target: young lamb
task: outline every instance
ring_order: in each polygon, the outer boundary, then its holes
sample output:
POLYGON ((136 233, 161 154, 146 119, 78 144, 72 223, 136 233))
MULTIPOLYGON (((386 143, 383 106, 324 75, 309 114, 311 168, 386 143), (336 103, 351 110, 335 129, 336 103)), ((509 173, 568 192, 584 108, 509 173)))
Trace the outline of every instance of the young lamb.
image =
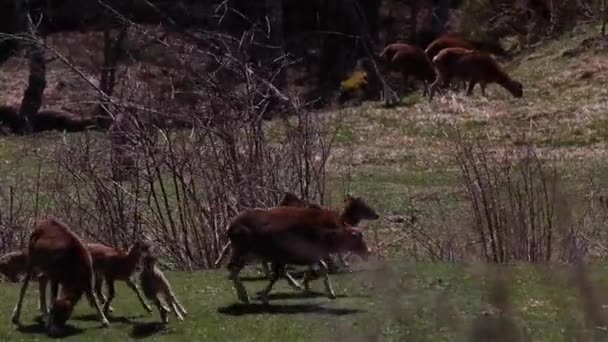
MULTIPOLYGON (((66 225, 53 217, 38 223, 30 237, 28 249, 27 270, 20 292, 18 301, 13 311, 12 320, 14 324, 19 325, 23 301, 30 279, 34 276, 37 269, 47 275, 53 287, 61 285, 61 290, 58 296, 53 295, 51 309, 48 315, 46 324, 49 335, 55 335, 59 332, 71 315, 73 309, 84 293, 95 307, 103 326, 108 327, 109 323, 103 312, 95 295, 93 286, 94 280, 93 264, 90 253, 79 237, 66 225)), ((46 300, 41 303, 43 307, 43 312, 47 312, 46 300)))
POLYGON ((156 257, 147 254, 143 259, 143 268, 140 274, 140 282, 144 293, 147 298, 155 303, 160 313, 161 317, 163 323, 168 323, 168 314, 171 310, 162 303, 160 296, 162 296, 166 304, 168 304, 173 310, 179 321, 183 321, 183 316, 187 315, 187 312, 178 300, 173 291, 169 282, 166 278, 163 273, 156 265, 156 257))
POLYGON ((440 84, 449 84, 452 78, 458 78, 469 82, 467 90, 467 96, 471 95, 475 84, 480 83, 482 91, 482 95, 485 96, 485 88, 488 83, 497 83, 509 91, 514 97, 519 98, 523 96, 523 85, 519 82, 511 78, 499 65, 491 55, 461 48, 449 48, 441 51, 433 60, 437 70, 437 78, 431 86, 429 101, 432 100, 435 91, 440 84))
MULTIPOLYGON (((369 206, 361 197, 354 197, 350 195, 346 195, 344 202, 344 208, 351 208, 347 211, 349 219, 345 221, 348 225, 357 226, 361 220, 375 220, 379 218, 379 216, 374 209, 369 206)), ((324 209, 320 205, 301 199, 291 192, 286 192, 278 206, 308 207, 309 208, 324 209)), ((343 267, 347 267, 350 265, 346 261, 342 253, 338 253, 339 259, 343 267)), ((327 260, 324 260, 328 266, 330 270, 336 267, 332 259, 328 258, 327 260)), ((340 215, 339 213, 334 211, 335 215, 340 215)))
POLYGON ((104 302, 104 313, 107 314, 113 311, 111 303, 115 295, 114 281, 122 281, 126 282, 127 286, 133 290, 144 308, 147 312, 151 313, 152 309, 145 301, 138 286, 132 279, 132 278, 143 255, 149 252, 150 248, 149 243, 142 241, 136 241, 129 249, 126 253, 122 250, 110 247, 97 243, 86 244, 91 254, 96 275, 95 280, 95 288, 97 296, 104 302), (108 292, 107 300, 103 295, 102 290, 102 284, 105 279, 108 292))
POLYGON ((322 260, 331 254, 343 251, 351 251, 366 259, 369 252, 362 233, 359 229, 346 225, 331 227, 338 224, 335 219, 321 210, 310 208, 286 207, 279 207, 266 210, 258 209, 246 210, 235 218, 231 223, 228 229, 228 236, 232 245, 232 253, 228 268, 239 300, 245 303, 250 301, 246 290, 240 279, 239 274, 241 270, 252 256, 273 263, 273 276, 269 284, 260 294, 260 299, 267 304, 269 294, 274 284, 281 275, 285 274, 285 268, 286 264, 311 266, 316 263, 320 265, 327 293, 330 298, 336 298, 329 279, 326 265, 322 260))
POLYGON ((385 47, 380 56, 385 58, 390 67, 401 72, 403 78, 403 82, 407 83, 410 76, 413 76, 414 78, 423 82, 423 96, 426 96, 428 92, 428 86, 435 78, 435 71, 430 60, 425 54, 423 50, 418 47, 412 45, 401 43, 393 43, 385 47))
MULTIPOLYGON (((0 257, 0 273, 4 274, 11 282, 16 283, 20 282, 20 278, 27 273, 27 250, 20 250, 7 253, 0 257)), ((46 287, 48 279, 45 275, 36 270, 32 278, 37 278, 39 283, 39 300, 38 309, 42 311, 45 307, 42 303, 46 303, 46 287)), ((46 312, 42 313, 46 315, 46 312)))
POLYGON ((26 274, 27 258, 27 251, 16 251, 10 252, 0 256, 0 273, 5 275, 9 281, 16 283, 20 280, 20 276, 26 274))

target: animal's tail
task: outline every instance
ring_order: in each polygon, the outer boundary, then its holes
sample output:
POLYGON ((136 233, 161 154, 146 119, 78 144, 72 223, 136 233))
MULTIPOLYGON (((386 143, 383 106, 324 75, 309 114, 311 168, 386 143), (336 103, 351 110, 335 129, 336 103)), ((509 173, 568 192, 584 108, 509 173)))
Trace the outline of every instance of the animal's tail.
POLYGON ((220 253, 219 257, 216 260, 214 264, 215 267, 217 268, 227 253, 229 246, 230 248, 231 242, 232 241, 228 241, 225 245, 220 253))

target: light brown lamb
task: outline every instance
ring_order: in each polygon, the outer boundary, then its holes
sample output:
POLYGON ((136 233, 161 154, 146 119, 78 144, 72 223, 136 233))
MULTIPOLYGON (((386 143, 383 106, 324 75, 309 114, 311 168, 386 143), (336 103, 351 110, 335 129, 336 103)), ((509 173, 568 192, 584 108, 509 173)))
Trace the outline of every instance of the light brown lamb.
POLYGON ((151 255, 146 255, 143 260, 143 268, 140 274, 140 282, 145 296, 155 304, 160 312, 161 318, 163 323, 168 323, 168 314, 172 309, 167 308, 161 300, 161 296, 167 305, 169 305, 173 310, 178 320, 182 321, 187 312, 176 297, 169 282, 161 270, 156 266, 157 258, 151 255))

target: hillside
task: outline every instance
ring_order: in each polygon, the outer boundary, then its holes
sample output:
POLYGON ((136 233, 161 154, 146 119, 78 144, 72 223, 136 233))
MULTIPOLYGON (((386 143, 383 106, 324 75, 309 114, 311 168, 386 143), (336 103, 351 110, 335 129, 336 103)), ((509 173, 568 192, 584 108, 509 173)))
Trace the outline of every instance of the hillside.
POLYGON ((386 109, 377 103, 367 103, 360 107, 344 109, 332 114, 338 127, 337 136, 338 146, 332 159, 334 170, 351 181, 350 188, 353 192, 363 194, 385 211, 404 214, 419 210, 427 214, 421 226, 431 232, 450 230, 465 233, 468 221, 463 206, 461 171, 454 158, 458 143, 453 136, 454 131, 478 141, 488 150, 499 153, 524 144, 531 144, 540 158, 557 169, 572 206, 595 200, 594 196, 605 192, 607 184, 605 159, 608 155, 608 120, 606 116, 608 105, 608 90, 605 85, 608 78, 608 48, 605 42, 595 39, 598 27, 580 26, 574 33, 559 40, 542 43, 504 63, 510 75, 524 84, 524 98, 514 99, 508 92, 495 84, 488 87, 488 97, 483 99, 477 86, 471 98, 458 93, 436 98, 431 104, 417 93, 404 98, 402 107, 386 109))
MULTIPOLYGON (((334 276, 337 292, 344 295, 333 302, 323 297, 300 298, 282 282, 276 289, 278 306, 238 306, 225 271, 172 272, 169 277, 190 314, 184 323, 172 323, 167 330, 159 331, 152 318, 139 316, 141 308, 126 288, 119 287, 115 307, 116 317, 109 331, 101 331, 89 315, 93 312, 82 302, 77 309, 73 339, 103 340, 147 337, 160 340, 355 340, 467 340, 476 319, 491 332, 512 331, 508 327, 514 324, 534 341, 587 340, 606 331, 604 321, 597 319, 589 328, 593 309, 606 310, 603 296, 594 297, 585 280, 570 282, 571 269, 565 267, 515 266, 507 282, 511 300, 501 301, 503 293, 488 293, 492 279, 484 266, 469 263, 475 254, 466 249, 475 242, 470 209, 464 195, 459 165, 454 161, 454 129, 481 142, 486 148, 498 154, 513 146, 532 144, 541 159, 554 166, 559 174, 561 189, 572 210, 573 221, 581 220, 597 240, 587 245, 591 256, 604 260, 604 230, 591 230, 604 225, 601 217, 589 224, 586 216, 578 216, 608 187, 608 116, 608 44, 595 39, 598 29, 594 26, 582 26, 558 40, 542 43, 504 62, 509 73, 524 84, 524 97, 516 100, 496 85, 488 86, 488 98, 479 96, 479 88, 471 98, 458 94, 439 96, 431 103, 417 93, 405 97, 403 106, 387 109, 374 102, 325 113, 331 120, 327 129, 336 133, 329 163, 330 204, 336 205, 345 191, 364 197, 384 218, 367 225, 369 243, 389 261, 389 270, 380 270, 376 262, 355 266, 364 271, 334 276), (437 256, 429 241, 455 253, 437 256), (416 224, 408 225, 402 217, 416 215, 416 224), (468 263, 426 263, 430 259, 437 261, 464 261, 468 263), (589 296, 578 296, 577 285, 589 296)), ((101 133, 71 134, 49 132, 26 137, 0 136, 0 179, 12 195, 33 202, 33 195, 13 192, 13 186, 34 181, 38 175, 57 171, 37 163, 37 156, 49 156, 67 146, 78 148, 83 141, 102 142, 101 133)), ((3 299, 0 314, 0 339, 43 339, 40 326, 31 324, 23 332, 12 331, 7 322, 18 291, 16 285, 0 284, 3 299)), ((67 78, 69 93, 52 90, 65 69, 52 70, 46 106, 76 105, 67 109, 75 110, 90 99, 76 92, 81 87, 67 78)), ((14 104, 22 90, 14 79, 24 79, 24 75, 14 72, 26 62, 15 60, 0 70, 0 81, 11 84, 10 90, 0 94, 0 101, 14 104)), ((35 309, 35 291, 30 288, 23 316, 25 322, 33 323, 35 309)), ((608 276, 602 263, 593 266, 593 284, 602 289, 608 276)), ((64 189, 55 184, 45 184, 59 197, 64 189)), ((43 212, 53 212, 45 198, 39 201, 43 212)), ((10 207, 10 213, 28 212, 26 207, 10 207)), ((62 212, 73 212, 83 208, 66 205, 62 212)))

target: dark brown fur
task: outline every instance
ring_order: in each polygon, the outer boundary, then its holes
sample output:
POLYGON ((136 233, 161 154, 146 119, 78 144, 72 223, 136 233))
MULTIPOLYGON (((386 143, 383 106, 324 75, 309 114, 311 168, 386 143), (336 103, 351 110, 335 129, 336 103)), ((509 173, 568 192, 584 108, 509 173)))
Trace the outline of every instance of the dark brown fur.
POLYGON ((488 53, 492 53, 498 55, 506 55, 506 51, 497 43, 490 42, 472 41, 463 38, 455 34, 446 34, 433 41, 425 50, 426 56, 431 60, 444 49, 449 48, 454 48, 456 47, 471 50, 476 50, 488 53))
MULTIPOLYGON (((74 132, 97 128, 96 121, 93 119, 76 117, 78 116, 61 110, 47 109, 41 110, 31 117, 31 127, 33 132, 40 132, 50 130, 65 130, 69 132, 74 132)), ((18 109, 10 106, 0 106, 0 123, 8 126, 11 132, 19 134, 25 133, 26 125, 25 119, 19 116, 18 109)))
POLYGON ((310 265, 318 263, 322 266, 326 287, 330 297, 335 298, 327 274, 327 267, 321 260, 328 257, 330 253, 350 250, 366 258, 368 253, 368 249, 360 230, 346 225, 335 218, 330 212, 313 208, 287 207, 278 207, 265 210, 259 209, 246 210, 235 218, 231 223, 228 229, 228 236, 232 245, 232 253, 228 268, 239 299, 244 302, 248 302, 248 295, 239 278, 239 272, 252 256, 273 263, 273 277, 269 285, 262 293, 261 297, 265 301, 272 287, 281 275, 285 274, 285 265, 289 264, 298 265, 310 265))
MULTIPOLYGON (((332 228, 341 227, 345 225, 356 226, 361 220, 365 219, 374 220, 380 217, 372 208, 368 206, 362 198, 348 195, 345 197, 343 210, 340 212, 322 207, 317 204, 312 204, 302 200, 292 193, 286 193, 280 203, 286 204, 288 203, 296 207, 305 207, 309 209, 314 209, 319 211, 319 215, 323 216, 326 222, 334 222, 330 224, 332 228)), ((226 254, 231 244, 230 240, 223 248, 215 262, 217 268, 226 254)), ((289 212, 291 206, 279 206, 269 210, 280 209, 285 209, 289 212)), ((264 212, 267 209, 250 209, 250 211, 260 211, 264 212)))
POLYGON ((47 109, 39 111, 35 116, 34 114, 32 126, 34 132, 38 132, 50 130, 56 130, 74 132, 82 131, 88 129, 96 128, 96 120, 88 118, 82 118, 70 113, 60 110, 47 109))
POLYGON ((512 79, 490 55, 462 48, 449 48, 441 51, 433 60, 438 72, 437 78, 431 86, 429 100, 432 99, 434 93, 441 83, 445 84, 450 82, 454 78, 462 79, 469 82, 467 91, 467 95, 471 95, 475 84, 480 83, 483 95, 485 96, 485 88, 487 84, 496 83, 508 90, 513 96, 518 98, 523 96, 523 87, 521 83, 512 79))
MULTIPOLYGON (((110 324, 101 310, 93 289, 94 275, 92 259, 88 250, 79 237, 64 224, 53 218, 46 220, 39 222, 31 235, 28 250, 27 273, 22 285, 19 298, 12 315, 12 323, 18 324, 24 297, 28 284, 36 269, 38 269, 47 275, 53 285, 61 285, 61 291, 57 297, 53 296, 51 308, 47 322, 47 330, 50 335, 55 335, 70 317, 74 307, 80 299, 83 293, 88 297, 90 302, 94 303, 104 327, 110 324)), ((46 300, 41 303, 44 313, 46 310, 46 300)))
POLYGON ((412 45, 401 43, 394 43, 388 45, 382 52, 380 56, 385 58, 390 67, 402 73, 403 81, 405 84, 412 75, 415 79, 423 82, 423 96, 427 95, 429 83, 435 79, 435 72, 432 64, 429 58, 428 59, 423 50, 418 47, 412 45))

